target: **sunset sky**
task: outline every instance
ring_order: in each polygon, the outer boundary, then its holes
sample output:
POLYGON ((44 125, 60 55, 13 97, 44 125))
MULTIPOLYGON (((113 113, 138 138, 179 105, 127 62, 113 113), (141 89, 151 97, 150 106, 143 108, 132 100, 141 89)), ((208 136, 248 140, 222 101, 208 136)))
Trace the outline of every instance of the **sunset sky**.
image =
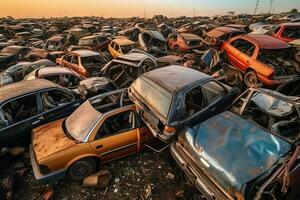
MULTIPOLYGON (((257 0, 174 0, 0 0, 0 17, 6 16, 21 17, 29 17, 74 16, 92 16, 90 15, 109 17, 120 17, 143 16, 145 8, 146 17, 151 17, 155 14, 163 14, 172 17, 184 15, 189 16, 193 15, 193 11, 195 8, 195 15, 206 15, 211 16, 217 14, 224 14, 228 11, 236 11, 240 13, 253 13, 256 1, 257 0)), ((300 0, 274 0, 273 12, 289 11, 293 8, 300 10, 300 0)), ((260 0, 260 3, 258 13, 267 12, 269 8, 269 4, 270 0, 260 0)))

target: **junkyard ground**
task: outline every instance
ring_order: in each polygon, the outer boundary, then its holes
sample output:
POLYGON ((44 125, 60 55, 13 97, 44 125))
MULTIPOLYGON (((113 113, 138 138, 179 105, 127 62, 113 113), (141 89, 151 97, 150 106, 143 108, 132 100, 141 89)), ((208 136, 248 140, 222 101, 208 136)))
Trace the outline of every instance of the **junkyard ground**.
MULTIPOLYGON (((51 185, 54 191, 52 199, 74 200, 89 199, 128 199, 133 200, 144 199, 143 192, 151 186, 151 191, 149 196, 149 189, 147 190, 148 194, 148 199, 157 200, 161 199, 165 200, 180 199, 201 199, 199 195, 185 183, 184 179, 182 174, 176 165, 175 161, 170 157, 169 148, 160 153, 157 153, 151 150, 147 150, 112 162, 108 164, 103 165, 101 169, 106 169, 110 171, 112 175, 112 179, 110 184, 106 189, 102 189, 82 186, 82 183, 74 183, 69 180, 59 181, 51 185)), ((1 166, 1 173, 0 177, 3 185, 3 179, 7 177, 11 178, 11 182, 14 186, 13 188, 12 199, 22 199, 26 200, 39 199, 45 199, 45 192, 49 186, 40 184, 35 180, 30 164, 28 149, 24 154, 15 157, 8 154, 0 158, 1 166), (23 175, 24 169, 28 169, 23 175)), ((4 192, 8 192, 6 189, 4 192)))

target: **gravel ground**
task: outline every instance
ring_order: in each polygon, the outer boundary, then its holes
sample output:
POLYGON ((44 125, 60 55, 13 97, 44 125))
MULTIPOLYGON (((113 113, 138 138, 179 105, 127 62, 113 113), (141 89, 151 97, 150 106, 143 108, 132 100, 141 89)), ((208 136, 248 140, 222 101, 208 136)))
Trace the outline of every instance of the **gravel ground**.
POLYGON ((145 199, 143 193, 150 193, 147 199, 157 200, 186 199, 201 199, 199 194, 185 183, 184 179, 181 172, 176 165, 175 161, 170 157, 169 148, 160 153, 149 150, 123 158, 102 166, 102 169, 106 169, 110 171, 112 175, 112 179, 109 186, 102 190, 95 188, 83 186, 79 183, 75 183, 68 180, 59 181, 51 185, 40 185, 35 179, 30 164, 28 149, 22 154, 18 156, 12 156, 8 153, 0 158, 1 182, 4 182, 8 176, 10 185, 13 190, 8 189, 0 191, 0 199, 11 192, 11 199, 22 199, 26 200, 41 199, 45 199, 45 192, 49 190, 52 195, 52 199, 74 200, 91 199, 109 200, 120 199, 128 199, 132 200, 145 199))

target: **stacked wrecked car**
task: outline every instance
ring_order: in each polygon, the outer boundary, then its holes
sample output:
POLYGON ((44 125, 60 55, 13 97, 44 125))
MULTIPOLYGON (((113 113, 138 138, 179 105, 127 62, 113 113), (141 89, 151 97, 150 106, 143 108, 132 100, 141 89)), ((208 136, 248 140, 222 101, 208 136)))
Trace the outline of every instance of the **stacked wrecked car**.
MULTIPOLYGON (((299 198, 300 178, 300 102, 299 23, 290 21, 289 16, 249 15, 227 15, 208 17, 187 17, 169 18, 158 15, 151 19, 133 18, 123 19, 92 17, 88 18, 38 19, 5 19, 0 27, 0 145, 9 148, 16 145, 28 146, 33 173, 39 183, 53 183, 68 178, 76 182, 82 182, 114 160, 149 149, 157 154, 168 150, 172 156, 172 167, 184 172, 182 180, 198 191, 203 199, 236 199, 240 200, 279 199, 295 200, 299 198)), ((168 176, 177 180, 181 173, 168 176)))

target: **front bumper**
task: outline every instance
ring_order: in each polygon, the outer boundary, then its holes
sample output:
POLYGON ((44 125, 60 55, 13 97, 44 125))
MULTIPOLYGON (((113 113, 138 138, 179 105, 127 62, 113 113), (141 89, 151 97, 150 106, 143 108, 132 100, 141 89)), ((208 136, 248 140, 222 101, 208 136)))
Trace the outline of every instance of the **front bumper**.
POLYGON ((171 144, 170 151, 173 158, 183 171, 187 178, 190 183, 194 186, 209 200, 221 200, 234 199, 229 197, 228 197, 223 193, 207 178, 205 174, 201 171, 189 157, 189 156, 183 148, 178 142, 171 144))
POLYGON ((35 158, 34 150, 32 145, 30 145, 30 158, 32 167, 34 174, 34 175, 36 179, 39 183, 49 183, 54 182, 58 180, 64 179, 66 174, 67 169, 66 171, 65 169, 53 172, 45 175, 40 172, 39 166, 35 158))

